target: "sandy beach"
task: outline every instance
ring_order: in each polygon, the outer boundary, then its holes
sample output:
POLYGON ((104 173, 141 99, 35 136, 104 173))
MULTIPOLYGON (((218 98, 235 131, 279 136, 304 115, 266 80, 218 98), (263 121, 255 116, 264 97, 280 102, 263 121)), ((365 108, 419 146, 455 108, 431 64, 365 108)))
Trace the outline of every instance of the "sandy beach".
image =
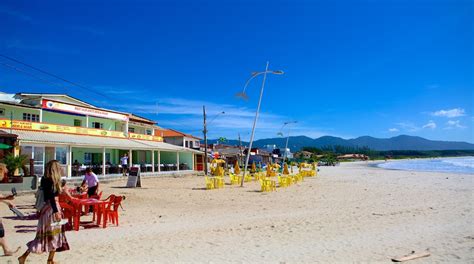
MULTIPOLYGON (((319 175, 292 186, 269 193, 260 193, 258 182, 249 183, 243 188, 227 185, 225 189, 208 191, 204 189, 204 178, 199 176, 176 178, 143 178, 142 188, 126 189, 124 180, 101 184, 105 196, 112 193, 126 196, 120 216, 120 227, 111 225, 107 228, 90 228, 66 232, 72 250, 57 254, 57 260, 61 263, 285 263, 307 263, 390 262, 390 258, 414 251, 430 250, 431 257, 410 261, 410 263, 474 263, 473 193, 474 187, 473 175, 388 170, 367 166, 366 162, 356 163, 344 163, 336 167, 320 167, 319 175)), ((23 252, 26 243, 35 236, 36 220, 15 220, 6 206, 1 206, 0 211, 11 248, 21 245, 23 252)), ((14 200, 19 207, 34 204, 34 195, 21 195, 14 200)), ((30 255, 28 263, 46 263, 47 255, 30 255)), ((16 263, 16 257, 0 257, 0 263, 16 263)), ((33 210, 22 209, 27 213, 33 210)))

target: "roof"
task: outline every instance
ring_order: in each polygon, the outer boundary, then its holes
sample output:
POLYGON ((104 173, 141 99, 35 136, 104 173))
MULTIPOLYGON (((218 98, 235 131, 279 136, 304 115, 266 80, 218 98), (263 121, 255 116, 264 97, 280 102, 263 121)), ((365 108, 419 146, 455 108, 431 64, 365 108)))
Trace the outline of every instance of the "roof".
POLYGON ((30 105, 17 102, 5 101, 1 101, 0 99, 0 103, 3 104, 15 106, 27 108, 38 109, 42 108, 41 107, 35 106, 30 105))
MULTIPOLYGON (((18 139, 21 142, 41 144, 58 144, 86 147, 99 147, 123 149, 148 150, 161 150, 191 152, 195 152, 202 153, 198 151, 162 142, 151 141, 131 139, 125 139, 93 136, 64 134, 60 133, 43 132, 13 129, 12 132, 18 135, 18 139)), ((7 131, 0 130, 0 132, 9 132, 7 131)))
MULTIPOLYGON (((166 128, 157 129, 157 128, 154 130, 159 132, 157 133, 162 133, 163 137, 188 137, 198 139, 200 140, 201 139, 192 135, 181 132, 173 129, 166 128)), ((156 133, 155 134, 156 136, 156 133)))
POLYGON ((156 124, 156 122, 150 119, 145 118, 134 114, 130 114, 129 117, 130 121, 136 121, 144 123, 150 123, 148 124, 152 125, 156 124))
POLYGON ((28 99, 22 97, 49 97, 54 100, 53 98, 62 97, 64 97, 70 100, 80 104, 83 106, 87 106, 95 108, 97 107, 93 105, 81 100, 74 97, 70 96, 66 94, 48 93, 18 93, 14 96, 20 99, 28 99))

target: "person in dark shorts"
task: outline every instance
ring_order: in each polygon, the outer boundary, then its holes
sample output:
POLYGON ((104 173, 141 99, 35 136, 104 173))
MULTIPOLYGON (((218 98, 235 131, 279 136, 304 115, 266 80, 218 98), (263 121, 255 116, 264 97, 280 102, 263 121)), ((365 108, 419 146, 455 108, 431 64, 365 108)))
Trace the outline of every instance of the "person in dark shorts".
POLYGON ((125 153, 120 160, 121 162, 121 164, 123 176, 126 176, 128 169, 128 158, 129 160, 127 153, 125 153))
POLYGON ((91 169, 90 168, 86 168, 85 175, 82 183, 81 186, 83 188, 87 186, 87 192, 89 197, 98 193, 99 181, 97 175, 93 173, 91 169))

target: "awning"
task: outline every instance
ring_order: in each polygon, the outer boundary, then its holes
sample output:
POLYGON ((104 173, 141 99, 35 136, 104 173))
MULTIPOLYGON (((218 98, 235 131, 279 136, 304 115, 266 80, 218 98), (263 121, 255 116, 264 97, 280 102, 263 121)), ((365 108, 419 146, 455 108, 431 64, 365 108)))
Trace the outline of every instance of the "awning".
POLYGON ((149 141, 133 139, 126 139, 106 137, 102 137, 83 135, 78 135, 57 133, 21 130, 13 129, 12 132, 17 135, 21 145, 25 143, 36 144, 49 144, 70 145, 74 147, 110 148, 121 149, 146 150, 154 150, 177 151, 200 153, 202 152, 162 142, 149 141))

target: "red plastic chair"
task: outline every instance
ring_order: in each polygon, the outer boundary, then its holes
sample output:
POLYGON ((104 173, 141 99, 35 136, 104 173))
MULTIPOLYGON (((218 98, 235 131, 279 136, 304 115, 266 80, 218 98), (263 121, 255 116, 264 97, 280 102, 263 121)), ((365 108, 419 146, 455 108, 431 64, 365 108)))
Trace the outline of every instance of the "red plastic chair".
POLYGON ((74 225, 74 221, 73 221, 76 211, 76 209, 71 205, 64 202, 59 202, 60 208, 61 206, 61 211, 63 215, 64 218, 68 219, 68 223, 66 227, 66 230, 72 230, 74 225))
POLYGON ((106 223, 110 221, 117 226, 119 226, 118 208, 119 208, 124 197, 120 196, 114 196, 112 200, 112 197, 107 205, 106 204, 104 215, 105 219, 104 220, 104 228, 106 227, 106 223))
POLYGON ((97 194, 93 195, 92 195, 88 198, 91 198, 99 200, 101 199, 103 191, 102 193, 102 191, 97 194))

